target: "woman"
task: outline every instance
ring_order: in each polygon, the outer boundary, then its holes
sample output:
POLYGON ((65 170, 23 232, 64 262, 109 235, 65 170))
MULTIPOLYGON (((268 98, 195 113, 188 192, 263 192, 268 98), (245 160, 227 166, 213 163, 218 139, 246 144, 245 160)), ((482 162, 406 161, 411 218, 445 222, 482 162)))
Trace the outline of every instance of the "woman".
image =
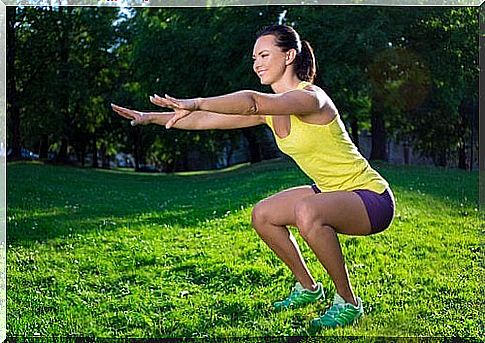
POLYGON ((143 113, 112 105, 113 109, 122 116, 132 120, 132 125, 156 124, 183 129, 226 129, 248 127, 265 124, 271 128, 280 149, 294 159, 299 166, 315 183, 285 190, 259 202, 252 211, 252 223, 258 234, 290 269, 297 281, 289 297, 274 304, 276 310, 305 305, 324 299, 322 284, 316 282, 309 271, 301 254, 297 242, 286 226, 295 226, 318 258, 332 279, 336 288, 333 304, 322 316, 313 320, 311 324, 315 327, 335 327, 353 323, 364 314, 362 300, 353 293, 337 234, 368 235, 382 231, 390 225, 394 214, 394 199, 388 184, 366 161, 351 142, 334 104, 322 89, 312 84, 316 71, 313 51, 308 42, 300 40, 298 33, 291 27, 284 25, 274 25, 263 29, 258 35, 253 49, 254 69, 262 84, 270 85, 275 94, 267 94, 251 91, 243 91, 210 98, 179 99, 156 96, 150 97, 151 102, 159 106, 173 109, 173 112, 143 113))

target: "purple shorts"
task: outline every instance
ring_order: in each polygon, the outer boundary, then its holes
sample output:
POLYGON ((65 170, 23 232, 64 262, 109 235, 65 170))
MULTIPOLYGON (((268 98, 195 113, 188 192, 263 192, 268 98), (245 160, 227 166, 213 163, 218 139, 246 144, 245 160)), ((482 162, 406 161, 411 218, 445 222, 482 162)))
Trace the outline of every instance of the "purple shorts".
MULTIPOLYGON (((360 189, 358 190, 353 190, 353 192, 359 195, 365 206, 371 225, 371 233, 377 233, 382 231, 389 227, 394 217, 395 205, 394 197, 390 189, 386 188, 384 192, 380 194, 373 191, 360 189)), ((320 189, 314 184, 311 185, 312 189, 317 193, 321 193, 320 189)))

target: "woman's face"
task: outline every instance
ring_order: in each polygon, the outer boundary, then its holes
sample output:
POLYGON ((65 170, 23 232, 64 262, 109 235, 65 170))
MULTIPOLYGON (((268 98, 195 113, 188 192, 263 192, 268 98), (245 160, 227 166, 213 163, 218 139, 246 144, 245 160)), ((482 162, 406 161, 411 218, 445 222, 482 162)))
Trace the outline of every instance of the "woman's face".
POLYGON ((275 36, 271 35, 267 35, 258 38, 254 46, 253 53, 253 69, 260 79, 261 84, 270 85, 279 80, 282 76, 286 68, 286 53, 282 51, 279 47, 275 45, 275 36))

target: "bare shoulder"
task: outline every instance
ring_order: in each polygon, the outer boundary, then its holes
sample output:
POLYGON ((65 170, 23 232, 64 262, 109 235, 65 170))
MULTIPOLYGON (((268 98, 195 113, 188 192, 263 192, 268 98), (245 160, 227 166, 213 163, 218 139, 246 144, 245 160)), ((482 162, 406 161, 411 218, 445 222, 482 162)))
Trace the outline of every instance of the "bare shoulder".
POLYGON ((314 124, 327 124, 333 120, 338 112, 337 108, 331 99, 323 89, 313 84, 311 84, 303 88, 306 91, 312 92, 314 96, 318 101, 321 105, 319 113, 302 118, 303 121, 308 122, 314 124))
POLYGON ((323 89, 318 86, 313 84, 310 84, 303 88, 303 89, 307 91, 309 91, 315 93, 315 95, 319 96, 323 96, 328 97, 326 93, 323 89))
POLYGON ((313 84, 310 84, 305 87, 302 89, 312 95, 313 99, 314 99, 318 102, 320 110, 320 114, 331 102, 330 98, 324 90, 318 86, 313 84))

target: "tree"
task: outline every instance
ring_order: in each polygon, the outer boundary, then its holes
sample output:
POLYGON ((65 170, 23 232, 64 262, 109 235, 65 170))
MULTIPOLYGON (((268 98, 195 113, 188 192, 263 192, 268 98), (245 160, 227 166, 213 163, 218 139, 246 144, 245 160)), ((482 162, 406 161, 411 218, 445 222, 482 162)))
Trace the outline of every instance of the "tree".
POLYGON ((17 38, 16 34, 17 18, 17 7, 7 7, 6 13, 7 17, 7 69, 10 71, 7 74, 7 96, 8 100, 7 105, 7 110, 9 114, 9 119, 12 135, 11 143, 12 149, 12 158, 17 159, 21 158, 21 139, 20 126, 21 122, 20 115, 20 110, 18 104, 18 97, 15 60, 17 52, 16 49, 16 42, 17 38))
POLYGON ((446 166, 457 157, 459 168, 467 169, 467 152, 473 148, 473 143, 466 149, 467 143, 470 139, 472 131, 469 127, 478 126, 473 121, 473 112, 477 111, 476 105, 478 97, 478 39, 479 35, 478 16, 479 8, 469 7, 460 8, 446 8, 429 11, 429 15, 414 26, 409 37, 409 47, 414 50, 422 52, 422 58, 430 70, 432 82, 427 103, 412 114, 411 119, 414 123, 412 133, 415 146, 426 156, 431 157, 437 165, 446 166))
MULTIPOLYGON (((127 43, 131 46, 130 68, 133 72, 131 82, 134 91, 132 97, 139 96, 133 103, 133 107, 144 108, 149 107, 148 95, 157 92, 163 94, 167 92, 178 97, 212 96, 237 90, 243 88, 259 88, 256 77, 252 73, 251 53, 255 31, 254 20, 273 17, 272 23, 278 17, 274 8, 240 8, 211 8, 187 9, 153 8, 136 11, 129 25, 135 33, 127 43)), ((161 158, 164 171, 170 171, 188 165, 189 151, 197 151, 215 161, 217 152, 222 150, 227 141, 238 142, 242 132, 248 141, 252 151, 252 163, 262 159, 257 153, 261 150, 261 143, 257 138, 259 128, 232 131, 223 133, 212 131, 194 133, 175 130, 161 130, 157 128, 144 128, 139 133, 143 139, 134 140, 135 144, 144 144, 138 150, 144 158, 148 152, 154 158, 161 158), (155 141, 163 153, 154 153, 150 147, 155 141)))
MULTIPOLYGON (((13 137, 25 137, 26 144, 40 151, 40 158, 46 158, 49 148, 58 149, 58 161, 66 163, 70 147, 74 147, 83 164, 90 134, 94 134, 95 127, 101 127, 108 113, 107 106, 99 102, 100 96, 106 97, 106 89, 110 81, 108 69, 114 65, 108 51, 112 43, 112 22, 117 13, 112 9, 59 7, 61 8, 44 7, 46 8, 27 8, 19 9, 23 19, 18 21, 16 42, 20 43, 16 51, 15 61, 22 68, 13 69, 10 74, 16 77, 18 97, 8 99, 19 108, 19 113, 24 119, 20 134, 14 133, 13 137)), ((102 137, 107 137, 106 132, 99 132, 102 137)))

